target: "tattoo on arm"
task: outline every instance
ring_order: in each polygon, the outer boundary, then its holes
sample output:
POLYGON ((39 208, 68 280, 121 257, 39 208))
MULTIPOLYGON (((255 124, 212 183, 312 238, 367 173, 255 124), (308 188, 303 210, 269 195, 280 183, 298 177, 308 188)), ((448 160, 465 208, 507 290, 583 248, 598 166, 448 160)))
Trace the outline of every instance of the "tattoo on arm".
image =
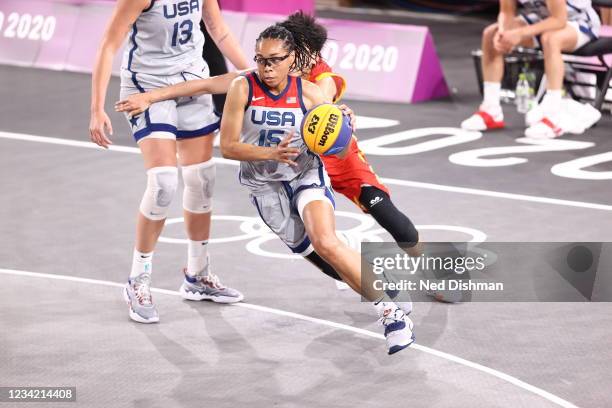
POLYGON ((225 33, 222 37, 217 40, 217 45, 219 45, 229 36, 229 32, 225 33))

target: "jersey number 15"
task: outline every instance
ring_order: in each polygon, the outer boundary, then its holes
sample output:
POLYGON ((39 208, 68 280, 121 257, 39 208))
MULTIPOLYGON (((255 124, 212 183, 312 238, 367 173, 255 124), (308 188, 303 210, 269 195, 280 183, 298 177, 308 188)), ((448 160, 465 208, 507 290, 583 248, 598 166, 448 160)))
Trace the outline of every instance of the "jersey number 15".
POLYGON ((285 134, 285 130, 273 129, 268 130, 263 128, 260 132, 259 142, 258 145, 260 146, 269 147, 273 145, 277 145, 281 143, 283 134, 285 134), (276 137, 280 135, 281 137, 276 137))

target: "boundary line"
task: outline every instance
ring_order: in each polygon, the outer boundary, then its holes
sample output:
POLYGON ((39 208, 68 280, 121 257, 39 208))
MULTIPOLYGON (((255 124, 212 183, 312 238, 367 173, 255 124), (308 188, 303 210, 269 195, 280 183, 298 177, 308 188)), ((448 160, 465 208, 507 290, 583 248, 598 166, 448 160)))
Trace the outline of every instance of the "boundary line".
MULTIPOLYGON (((382 182, 392 185, 425 189, 463 194, 475 195, 520 201, 561 206, 592 209, 595 210, 612 211, 612 205, 544 197, 471 188, 397 179, 381 177, 382 182)), ((90 142, 81 141, 16 133, 4 132, 0 132, 0 138, 15 140, 43 143, 103 150, 104 149, 90 142)), ((135 147, 116 145, 111 145, 109 150, 112 151, 140 154, 139 148, 135 147)), ((239 162, 232 160, 216 157, 212 159, 217 163, 238 166, 239 162)))
MULTIPOLYGON (((414 343, 410 347, 410 348, 483 372, 541 397, 559 406, 566 408, 578 408, 573 404, 555 395, 512 376, 486 366, 461 358, 457 356, 414 343)), ((241 307, 262 312, 295 319, 351 332, 380 340, 385 338, 382 334, 348 325, 273 308, 247 303, 236 303, 231 306, 241 307)), ((0 268, 0 274, 37 278, 43 278, 107 286, 123 288, 124 284, 110 281, 100 280, 64 275, 41 273, 0 268)), ((175 296, 180 296, 179 292, 165 289, 152 288, 151 292, 175 296)))

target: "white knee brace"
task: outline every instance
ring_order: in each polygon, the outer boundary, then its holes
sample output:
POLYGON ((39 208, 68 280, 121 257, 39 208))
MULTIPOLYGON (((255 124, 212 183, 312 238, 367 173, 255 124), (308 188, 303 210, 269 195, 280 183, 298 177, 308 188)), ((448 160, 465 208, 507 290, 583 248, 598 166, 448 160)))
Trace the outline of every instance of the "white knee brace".
POLYGON ((185 186, 183 196, 183 208, 187 211, 198 214, 209 213, 212 209, 212 198, 215 181, 216 172, 216 168, 212 159, 205 162, 182 167, 182 173, 185 186))
POLYGON ((166 218, 171 203, 176 191, 178 184, 178 171, 176 167, 168 166, 151 168, 147 172, 148 179, 147 186, 140 205, 140 212, 147 218, 154 221, 158 221, 166 218))

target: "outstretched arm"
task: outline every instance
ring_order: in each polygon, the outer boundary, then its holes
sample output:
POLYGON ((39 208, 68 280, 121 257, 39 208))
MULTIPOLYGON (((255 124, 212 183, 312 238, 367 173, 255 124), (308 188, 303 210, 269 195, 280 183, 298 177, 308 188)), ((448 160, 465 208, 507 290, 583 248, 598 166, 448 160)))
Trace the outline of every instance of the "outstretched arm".
POLYGON ((195 96, 203 94, 223 94, 227 92, 232 81, 244 71, 232 72, 223 75, 202 79, 188 81, 168 87, 158 88, 147 92, 129 95, 129 96, 115 104, 115 110, 118 112, 126 112, 130 117, 135 116, 145 111, 152 104, 160 101, 182 97, 195 96))
POLYGON ((250 161, 273 160, 292 165, 296 165, 291 159, 295 158, 299 153, 299 149, 288 147, 292 134, 288 135, 277 147, 269 147, 257 146, 241 142, 240 138, 248 96, 248 88, 247 79, 243 77, 239 77, 232 82, 227 97, 221 124, 221 151, 224 158, 232 159, 242 161, 250 161))

